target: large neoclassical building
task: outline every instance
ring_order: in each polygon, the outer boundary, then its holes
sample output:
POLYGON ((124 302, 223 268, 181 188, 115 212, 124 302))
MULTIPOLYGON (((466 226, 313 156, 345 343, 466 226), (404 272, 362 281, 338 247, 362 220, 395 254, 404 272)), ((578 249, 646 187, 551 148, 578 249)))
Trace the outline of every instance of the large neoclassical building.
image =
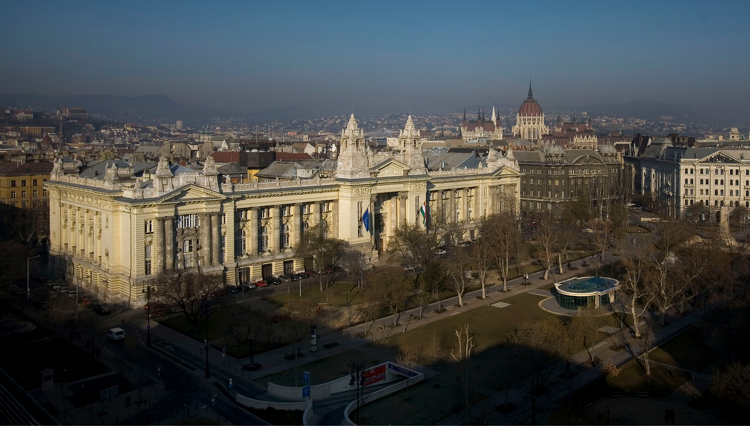
POLYGON ((89 288, 103 299, 139 305, 143 303, 145 285, 156 273, 173 268, 199 268, 204 272, 222 274, 229 284, 304 270, 306 261, 295 255, 295 248, 306 230, 320 224, 329 236, 346 240, 372 261, 380 251, 386 250, 397 226, 403 223, 424 223, 419 208, 426 207, 428 225, 435 214, 463 225, 466 240, 475 236, 479 218, 506 208, 519 208, 520 171, 512 151, 505 154, 492 150, 485 157, 472 152, 423 156, 419 132, 409 118, 398 139, 398 146, 377 153, 367 146, 364 133, 353 116, 341 134, 334 178, 313 177, 308 179, 254 181, 250 183, 235 184, 223 179, 211 157, 207 158, 201 171, 169 162, 164 157, 157 163, 126 163, 115 160, 104 161, 79 175, 65 175, 58 159, 46 186, 50 197, 50 266, 58 273, 89 288), (367 209, 371 221, 367 227, 362 219, 367 209))
POLYGON ((545 135, 549 135, 549 127, 545 125, 545 117, 541 107, 533 97, 532 87, 530 83, 529 88, 528 97, 521 105, 517 114, 517 120, 516 124, 512 129, 513 136, 529 140, 540 140, 545 135))

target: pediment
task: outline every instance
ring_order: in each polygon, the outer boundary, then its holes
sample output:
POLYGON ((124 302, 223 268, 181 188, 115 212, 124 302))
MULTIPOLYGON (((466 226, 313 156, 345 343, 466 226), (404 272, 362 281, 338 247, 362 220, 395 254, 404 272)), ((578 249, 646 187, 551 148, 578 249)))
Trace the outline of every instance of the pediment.
POLYGON ((184 186, 170 193, 163 196, 159 201, 168 202, 185 202, 194 201, 217 200, 222 200, 226 197, 219 192, 204 188, 194 184, 189 184, 191 185, 184 186))
POLYGON ((520 176, 520 172, 509 167, 505 166, 501 166, 493 172, 492 171, 491 176, 496 177, 518 177, 520 176))
POLYGON ((605 163, 599 158, 588 155, 581 155, 573 160, 570 164, 577 165, 601 165, 605 163))
POLYGON ((388 159, 378 164, 371 168, 371 171, 377 172, 378 177, 399 177, 407 175, 411 168, 407 165, 397 160, 393 159, 388 159))
POLYGON ((718 152, 713 154, 699 160, 695 163, 714 163, 735 164, 742 164, 741 161, 725 153, 721 152, 718 152))

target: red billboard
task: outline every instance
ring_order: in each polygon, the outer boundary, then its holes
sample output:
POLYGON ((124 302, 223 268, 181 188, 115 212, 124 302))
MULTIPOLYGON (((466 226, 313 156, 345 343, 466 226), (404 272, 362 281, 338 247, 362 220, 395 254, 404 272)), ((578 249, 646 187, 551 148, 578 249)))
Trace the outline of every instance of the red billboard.
POLYGON ((381 365, 365 371, 364 373, 365 381, 365 387, 379 382, 385 380, 386 376, 386 365, 381 365))

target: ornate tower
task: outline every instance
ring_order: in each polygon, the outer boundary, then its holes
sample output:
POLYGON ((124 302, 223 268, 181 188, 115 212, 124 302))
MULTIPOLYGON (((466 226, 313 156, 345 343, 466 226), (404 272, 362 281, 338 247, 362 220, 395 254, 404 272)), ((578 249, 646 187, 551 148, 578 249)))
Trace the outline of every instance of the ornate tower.
POLYGON ((401 154, 400 160, 406 164, 411 168, 410 174, 425 174, 426 170, 422 153, 422 145, 420 132, 414 125, 411 115, 409 115, 404 129, 400 131, 398 143, 401 154))
POLYGON ((353 113, 346 128, 342 132, 338 151, 336 175, 339 178, 360 178, 369 177, 369 163, 368 159, 371 155, 365 142, 363 130, 358 128, 358 124, 353 113))

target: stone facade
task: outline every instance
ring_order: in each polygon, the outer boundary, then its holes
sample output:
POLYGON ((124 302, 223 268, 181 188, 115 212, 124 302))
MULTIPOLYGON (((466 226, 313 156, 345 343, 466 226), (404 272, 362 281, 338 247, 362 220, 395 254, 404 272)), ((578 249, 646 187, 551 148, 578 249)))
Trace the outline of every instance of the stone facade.
POLYGON ((619 153, 610 145, 603 146, 601 151, 572 149, 566 150, 555 144, 547 144, 538 151, 519 151, 514 154, 522 171, 521 184, 521 212, 525 215, 533 215, 548 211, 555 215, 561 214, 564 207, 564 203, 585 194, 589 196, 594 206, 617 199, 619 194, 617 190, 621 183, 621 163, 619 153))
POLYGON ((295 249, 306 229, 320 224, 330 236, 346 240, 371 260, 377 259, 378 251, 386 250, 396 228, 403 223, 423 223, 419 208, 427 207, 427 222, 438 213, 463 225, 466 239, 475 238, 480 216, 518 207, 520 171, 511 151, 505 156, 493 151, 474 168, 428 171, 422 157, 419 135, 410 118, 399 137, 399 148, 392 151, 374 152, 364 144, 364 135, 353 115, 341 136, 338 161, 334 178, 257 181, 242 184, 222 183, 212 157, 208 157, 203 170, 194 170, 178 165, 170 165, 165 157, 150 167, 135 165, 120 167, 114 162, 94 178, 65 175, 58 160, 46 185, 50 198, 50 255, 52 269, 89 288, 103 299, 139 305, 144 303, 144 285, 156 274, 166 269, 199 268, 206 273, 222 273, 228 285, 305 269, 305 260, 296 256, 295 249), (368 232, 361 218, 369 208, 371 222, 368 232))

